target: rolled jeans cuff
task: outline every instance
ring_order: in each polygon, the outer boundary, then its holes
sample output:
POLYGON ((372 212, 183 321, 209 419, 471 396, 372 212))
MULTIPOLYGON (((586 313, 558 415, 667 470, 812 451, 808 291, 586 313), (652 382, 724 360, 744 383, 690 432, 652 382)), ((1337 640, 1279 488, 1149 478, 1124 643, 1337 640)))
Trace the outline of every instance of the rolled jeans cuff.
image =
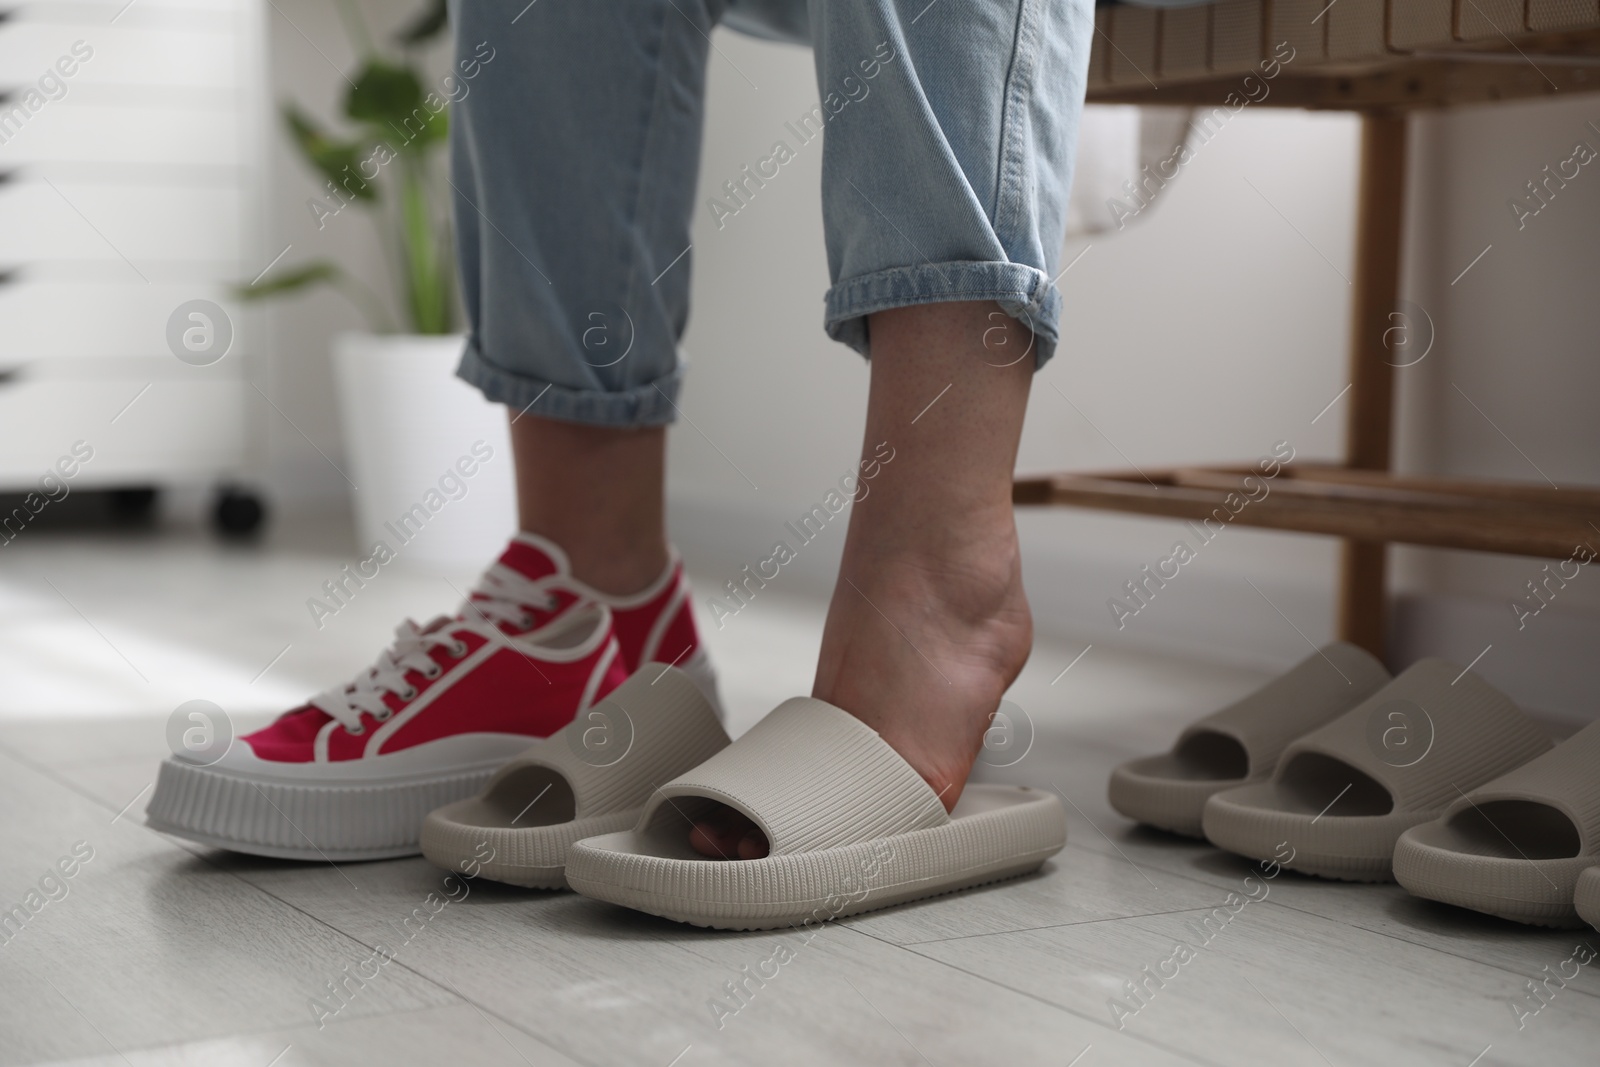
POLYGON ((493 366, 469 338, 457 371, 458 377, 480 389, 488 401, 505 404, 514 411, 552 419, 601 426, 636 427, 670 424, 676 418, 678 397, 687 363, 681 359, 671 371, 643 385, 616 392, 591 389, 576 389, 493 366))
POLYGON ((866 317, 875 312, 902 307, 957 301, 996 301, 1004 312, 1034 332, 1034 369, 1041 367, 1055 353, 1061 305, 1060 293, 1041 270, 1018 263, 955 261, 893 268, 846 280, 832 287, 826 297, 826 328, 829 336, 870 358, 870 347, 866 317))

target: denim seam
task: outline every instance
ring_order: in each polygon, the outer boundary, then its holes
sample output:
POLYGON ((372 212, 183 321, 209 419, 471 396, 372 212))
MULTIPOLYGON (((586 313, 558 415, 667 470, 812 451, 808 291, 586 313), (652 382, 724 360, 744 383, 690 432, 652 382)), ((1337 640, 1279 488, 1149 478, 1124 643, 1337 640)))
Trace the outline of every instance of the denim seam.
MULTIPOLYGON (((666 63, 667 9, 657 6, 660 16, 653 46, 656 77, 643 118, 644 135, 641 139, 637 165, 632 168, 635 182, 634 194, 630 199, 632 206, 631 226, 618 232, 637 235, 644 217, 644 203, 647 197, 646 166, 658 138, 661 125, 659 121, 663 98, 663 86, 667 78, 666 63)), ((624 247, 618 258, 628 268, 623 308, 635 307, 634 301, 639 276, 636 269, 639 257, 629 254, 630 250, 624 247)))
POLYGON ((1017 218, 1023 212, 1027 199, 1028 172, 1022 127, 1026 122, 1037 72, 1039 32, 1039 0, 1019 0, 1013 51, 1004 94, 1000 150, 997 171, 996 196, 993 217, 997 237, 1005 247, 1007 235, 1018 236, 1017 218))

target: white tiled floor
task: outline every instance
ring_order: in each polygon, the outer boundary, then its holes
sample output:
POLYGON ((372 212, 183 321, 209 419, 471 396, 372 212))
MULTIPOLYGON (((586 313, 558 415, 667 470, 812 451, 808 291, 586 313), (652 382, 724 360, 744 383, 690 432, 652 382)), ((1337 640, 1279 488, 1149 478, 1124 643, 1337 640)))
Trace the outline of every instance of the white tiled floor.
MULTIPOLYGON (((419 859, 328 868, 245 858, 182 846, 140 825, 169 711, 197 696, 223 705, 243 727, 366 664, 401 617, 448 610, 473 577, 385 572, 319 631, 304 604, 346 559, 337 530, 296 530, 269 550, 224 549, 199 536, 38 537, 6 547, 0 576, 0 907, 16 902, 75 841, 90 842, 95 857, 0 955, 0 1063, 297 1065, 306 1063, 853 1064, 1420 1064, 1593 1063, 1600 1043, 1600 979, 1588 967, 1520 1030, 1511 1008, 1528 979, 1600 935, 1534 930, 1416 901, 1394 886, 1352 886, 1284 875, 1119 1030, 1107 1003, 1142 966, 1167 957, 1187 918, 1217 905, 1250 868, 1206 846, 1136 829, 1107 809, 1105 776, 1118 759, 1165 746, 1183 722, 1260 682, 1250 671, 1094 648, 1063 675, 1083 646, 1042 643, 1011 696, 1036 732, 1031 750, 1014 766, 981 774, 1057 787, 1070 802, 1070 845, 1036 877, 834 923, 719 1029, 707 1005, 741 966, 770 956, 778 934, 712 934, 597 905, 569 894, 526 893, 483 884, 448 909, 321 1029, 309 1001, 361 959, 437 884, 440 873, 419 859)), ((823 605, 772 596, 709 634, 737 733, 780 699, 808 689, 823 605)))

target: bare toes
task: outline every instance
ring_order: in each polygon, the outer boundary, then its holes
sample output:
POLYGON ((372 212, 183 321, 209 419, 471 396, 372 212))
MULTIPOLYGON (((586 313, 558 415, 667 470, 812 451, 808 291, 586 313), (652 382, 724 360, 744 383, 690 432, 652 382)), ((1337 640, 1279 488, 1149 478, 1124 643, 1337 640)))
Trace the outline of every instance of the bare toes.
POLYGON ((757 859, 768 855, 768 844, 762 831, 744 814, 724 806, 720 806, 693 824, 689 838, 690 845, 698 853, 711 859, 757 859))
POLYGON ((766 837, 760 830, 752 826, 739 841, 737 848, 738 859, 747 860, 764 858, 768 855, 769 847, 766 837))

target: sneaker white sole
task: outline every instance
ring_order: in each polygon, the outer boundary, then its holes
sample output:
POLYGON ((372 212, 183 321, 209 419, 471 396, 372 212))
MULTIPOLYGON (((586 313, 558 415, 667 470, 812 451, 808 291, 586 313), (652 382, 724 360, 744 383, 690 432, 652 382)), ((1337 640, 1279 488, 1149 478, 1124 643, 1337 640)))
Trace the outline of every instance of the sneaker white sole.
POLYGON ((421 823, 431 810, 476 794, 503 763, 536 739, 529 737, 508 745, 502 757, 398 778, 294 779, 261 777, 199 766, 170 757, 161 764, 155 791, 145 816, 151 828, 211 846, 267 857, 315 861, 351 861, 385 859, 418 854, 421 823))

